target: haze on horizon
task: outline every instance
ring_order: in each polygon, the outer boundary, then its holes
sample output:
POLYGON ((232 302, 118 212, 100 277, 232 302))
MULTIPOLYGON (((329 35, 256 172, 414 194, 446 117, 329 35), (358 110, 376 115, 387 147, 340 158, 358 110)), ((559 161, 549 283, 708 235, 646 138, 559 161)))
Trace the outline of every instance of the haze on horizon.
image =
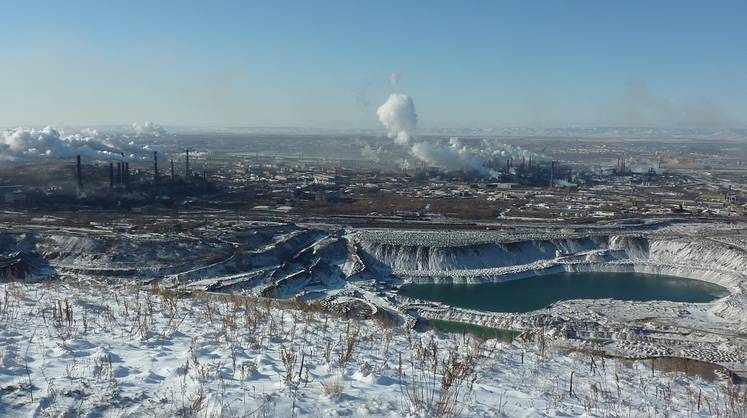
POLYGON ((416 101, 421 127, 588 126, 738 127, 747 126, 747 54, 742 53, 747 37, 746 2, 567 2, 429 2, 427 7, 417 2, 277 2, 157 2, 32 1, 3 4, 0 51, 4 63, 0 68, 0 127, 128 124, 149 119, 166 126, 294 126, 328 128, 380 128, 375 111, 392 91, 405 93, 416 101))

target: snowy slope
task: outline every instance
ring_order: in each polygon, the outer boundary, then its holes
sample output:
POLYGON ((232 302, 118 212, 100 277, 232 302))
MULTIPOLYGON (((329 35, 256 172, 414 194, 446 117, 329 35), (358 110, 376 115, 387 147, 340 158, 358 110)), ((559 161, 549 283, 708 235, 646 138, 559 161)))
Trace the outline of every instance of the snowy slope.
POLYGON ((0 416, 301 416, 420 417, 433 416, 439 411, 461 416, 703 416, 745 416, 744 390, 720 379, 706 380, 699 374, 714 376, 708 369, 693 368, 690 373, 656 371, 652 376, 649 361, 633 362, 600 357, 588 351, 566 352, 548 338, 509 344, 494 340, 479 342, 468 337, 386 328, 371 320, 347 320, 317 312, 281 308, 248 299, 200 295, 178 297, 170 292, 121 284, 104 286, 91 281, 0 284, 0 294, 5 295, 0 306, 0 416), (445 373, 456 381, 450 386, 443 386, 445 373))

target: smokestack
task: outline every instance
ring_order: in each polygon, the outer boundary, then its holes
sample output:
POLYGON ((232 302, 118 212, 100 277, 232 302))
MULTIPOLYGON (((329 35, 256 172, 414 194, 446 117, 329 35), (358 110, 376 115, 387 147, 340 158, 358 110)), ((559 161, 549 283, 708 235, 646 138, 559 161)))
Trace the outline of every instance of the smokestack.
POLYGON ((77 184, 79 189, 82 189, 83 185, 82 172, 81 160, 81 156, 77 154, 76 161, 76 168, 77 184))
POLYGON ((121 186, 123 182, 122 175, 122 166, 121 162, 117 162, 117 183, 121 186))
POLYGON ((120 152, 121 157, 121 161, 122 162, 118 163, 119 169, 119 182, 120 186, 124 187, 126 183, 125 171, 124 152, 120 152))
POLYGON ((510 159, 507 159, 506 162, 506 172, 508 173, 510 170, 510 159))
POLYGON ((154 184, 157 185, 158 185, 158 164, 157 151, 154 151, 154 184))
POLYGON ((188 179, 190 177, 189 158, 189 149, 187 149, 185 150, 186 156, 186 160, 185 177, 188 179))
POLYGON ((551 161, 550 176, 550 186, 551 188, 554 187, 554 173, 555 161, 551 161))
POLYGON ((172 158, 170 161, 171 171, 170 169, 171 181, 173 184, 175 181, 174 161, 172 158))
POLYGON ((114 171, 113 162, 110 162, 109 169, 109 175, 110 189, 113 189, 114 187, 114 171))

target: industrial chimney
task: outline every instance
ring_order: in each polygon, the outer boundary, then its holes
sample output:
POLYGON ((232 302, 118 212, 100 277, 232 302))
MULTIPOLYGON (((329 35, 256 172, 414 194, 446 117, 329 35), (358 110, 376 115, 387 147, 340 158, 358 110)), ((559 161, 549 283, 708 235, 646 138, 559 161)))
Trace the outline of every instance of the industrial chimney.
POLYGON ((76 168, 77 184, 79 189, 82 189, 83 185, 82 171, 81 160, 81 156, 77 154, 76 161, 76 168))
POLYGON ((109 169, 109 175, 110 189, 113 189, 114 187, 114 171, 113 162, 110 162, 109 169))
POLYGON ((186 156, 186 161, 185 174, 185 178, 189 179, 190 175, 189 160, 189 149, 187 149, 185 150, 186 156))
POLYGON ((550 174, 550 186, 551 188, 554 187, 554 175, 555 161, 551 161, 550 174))
POLYGON ((158 164, 157 151, 154 151, 153 156, 154 154, 154 184, 157 185, 158 185, 158 164))
POLYGON ((170 161, 171 169, 171 173, 170 171, 171 177, 171 182, 174 183, 175 181, 175 174, 174 165, 174 161, 172 158, 170 161))

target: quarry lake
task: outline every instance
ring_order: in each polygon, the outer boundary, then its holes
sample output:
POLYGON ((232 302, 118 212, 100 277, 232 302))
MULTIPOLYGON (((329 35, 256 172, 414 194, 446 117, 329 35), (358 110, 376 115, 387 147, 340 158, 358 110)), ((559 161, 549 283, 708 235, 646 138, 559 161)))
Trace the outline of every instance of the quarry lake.
POLYGON ((456 307, 497 312, 523 313, 543 308, 558 301, 573 299, 600 299, 607 298, 630 301, 644 301, 661 300, 679 302, 706 303, 727 295, 729 290, 708 282, 677 277, 635 273, 580 272, 550 274, 497 283, 465 284, 411 284, 403 286, 399 293, 404 296, 439 302, 456 307))

